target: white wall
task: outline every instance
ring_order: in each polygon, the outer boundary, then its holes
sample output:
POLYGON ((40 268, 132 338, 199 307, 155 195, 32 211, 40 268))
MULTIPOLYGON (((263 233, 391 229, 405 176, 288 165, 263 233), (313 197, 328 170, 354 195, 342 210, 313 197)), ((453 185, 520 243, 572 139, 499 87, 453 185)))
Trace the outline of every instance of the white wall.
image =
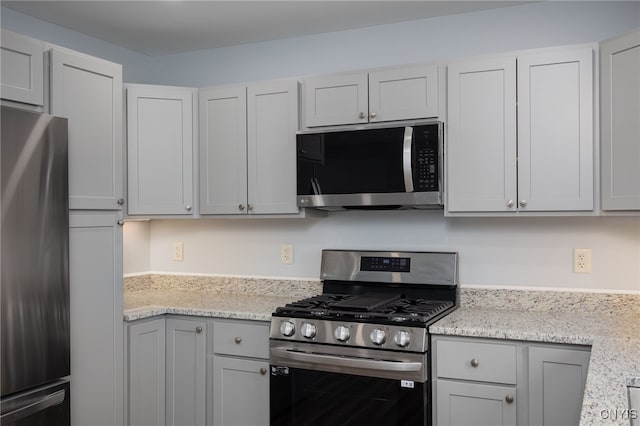
POLYGON ((243 220, 152 221, 150 225, 150 270, 158 272, 174 272, 289 277, 319 278, 320 251, 325 248, 457 251, 460 256, 460 282, 465 285, 519 286, 640 291, 640 218, 587 217, 575 218, 443 218, 442 212, 426 211, 333 212, 326 218, 295 220, 265 219, 243 220), (592 274, 573 274, 573 248, 592 248, 592 274), (294 264, 280 265, 279 252, 282 243, 292 243, 294 248, 294 264), (184 262, 171 261, 174 242, 184 242, 184 262))
POLYGON ((123 230, 123 244, 125 248, 125 254, 123 258, 123 269, 125 274, 140 272, 145 272, 150 270, 150 221, 126 221, 123 230))
POLYGON ((504 51, 600 41, 640 26, 640 2, 588 1, 553 1, 527 4, 497 9, 324 34, 167 56, 152 59, 153 69, 149 82, 202 87, 211 85, 315 74, 391 65, 435 61, 504 51))
POLYGON ((78 32, 40 20, 1 6, 0 11, 1 28, 11 31, 90 55, 118 63, 123 64, 123 80, 131 83, 135 82, 142 83, 146 81, 150 68, 148 57, 130 50, 78 32))

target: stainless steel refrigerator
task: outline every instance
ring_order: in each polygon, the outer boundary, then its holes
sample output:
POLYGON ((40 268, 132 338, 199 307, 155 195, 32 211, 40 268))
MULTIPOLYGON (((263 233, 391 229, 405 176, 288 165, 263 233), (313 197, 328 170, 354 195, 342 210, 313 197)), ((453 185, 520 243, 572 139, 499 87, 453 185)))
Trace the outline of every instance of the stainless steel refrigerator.
POLYGON ((1 313, 1 404, 0 422, 1 426, 70 425, 69 384, 70 362, 69 293, 69 249, 67 119, 1 106, 1 133, 0 167, 1 181, 1 261, 0 265, 1 285, 0 303, 1 313))

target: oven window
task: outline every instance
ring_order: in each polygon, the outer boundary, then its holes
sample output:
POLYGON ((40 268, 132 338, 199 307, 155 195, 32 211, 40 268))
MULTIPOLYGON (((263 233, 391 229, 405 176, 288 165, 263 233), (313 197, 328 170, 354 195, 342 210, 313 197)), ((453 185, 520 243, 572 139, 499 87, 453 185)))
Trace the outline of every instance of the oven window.
POLYGON ((426 383, 413 383, 413 388, 402 385, 400 380, 384 379, 344 374, 290 368, 287 376, 271 376, 271 426, 333 426, 337 425, 348 426, 375 425, 422 426, 427 425, 429 393, 426 383))

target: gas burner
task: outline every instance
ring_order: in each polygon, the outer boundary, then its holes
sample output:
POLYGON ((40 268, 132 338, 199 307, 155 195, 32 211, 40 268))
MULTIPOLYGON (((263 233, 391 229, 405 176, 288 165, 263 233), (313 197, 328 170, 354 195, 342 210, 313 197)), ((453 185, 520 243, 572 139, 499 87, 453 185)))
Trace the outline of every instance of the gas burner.
POLYGON ((425 323, 436 316, 441 312, 453 306, 453 302, 406 298, 398 294, 392 295, 381 295, 377 294, 367 295, 329 294, 322 294, 288 304, 283 307, 277 308, 276 313, 280 315, 298 315, 312 318, 342 320, 360 322, 365 320, 383 323, 407 323, 416 324, 425 323))

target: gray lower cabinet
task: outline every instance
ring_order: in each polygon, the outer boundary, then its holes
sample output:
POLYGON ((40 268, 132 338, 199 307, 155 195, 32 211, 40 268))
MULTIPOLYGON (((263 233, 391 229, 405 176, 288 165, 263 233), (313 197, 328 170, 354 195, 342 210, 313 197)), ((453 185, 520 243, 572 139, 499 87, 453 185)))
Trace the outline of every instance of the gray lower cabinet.
POLYGON ((268 373, 269 362, 265 360, 244 359, 221 356, 213 356, 213 426, 265 426, 269 424, 269 377, 268 373))
POLYGON ((437 398, 438 425, 457 426, 491 426, 516 425, 516 407, 513 403, 516 391, 515 386, 510 386, 468 382, 462 382, 437 379, 437 386, 438 391, 437 398))
POLYGON ((584 346, 534 343, 530 342, 450 336, 432 336, 432 374, 434 386, 433 417, 435 425, 526 425, 563 426, 578 425, 590 353, 589 347, 584 346))
POLYGON ((166 416, 166 426, 189 426, 204 425, 206 416, 206 334, 207 322, 202 320, 167 318, 166 323, 166 416))
POLYGON ((265 426, 269 424, 269 347, 268 338, 270 325, 266 322, 229 320, 215 320, 212 343, 213 354, 212 359, 212 395, 213 399, 212 412, 213 426, 265 426))
POLYGON ((128 376, 127 388, 128 392, 128 425, 133 426, 165 426, 165 397, 166 365, 165 356, 166 326, 164 317, 158 319, 143 321, 130 324, 127 328, 127 336, 128 356, 127 360, 128 376))
POLYGON ((436 424, 445 426, 482 425, 516 425, 518 400, 516 396, 518 377, 518 360, 521 350, 515 342, 503 341, 494 342, 475 339, 434 339, 432 349, 435 362, 436 390, 436 424))
POLYGON ((131 426, 201 426, 222 425, 254 426, 269 425, 268 322, 229 320, 194 317, 160 316, 128 323, 126 329, 127 362, 126 366, 127 394, 126 425, 131 426))
POLYGON ((122 227, 118 225, 119 212, 72 212, 69 219, 70 229, 69 249, 70 269, 70 315, 71 395, 71 424, 75 426, 89 425, 94 426, 114 426, 122 424, 124 400, 123 391, 123 321, 122 317, 123 301, 122 278, 122 227))
POLYGON ((580 418, 580 414, 590 355, 589 351, 582 349, 564 349, 530 346, 528 350, 529 360, 528 386, 529 394, 529 424, 549 426, 578 425, 580 418))
POLYGON ((206 320, 163 317, 150 320, 142 320, 128 325, 127 338, 128 353, 127 364, 128 388, 128 426, 187 426, 204 425, 206 414, 206 336, 207 324, 206 320))

